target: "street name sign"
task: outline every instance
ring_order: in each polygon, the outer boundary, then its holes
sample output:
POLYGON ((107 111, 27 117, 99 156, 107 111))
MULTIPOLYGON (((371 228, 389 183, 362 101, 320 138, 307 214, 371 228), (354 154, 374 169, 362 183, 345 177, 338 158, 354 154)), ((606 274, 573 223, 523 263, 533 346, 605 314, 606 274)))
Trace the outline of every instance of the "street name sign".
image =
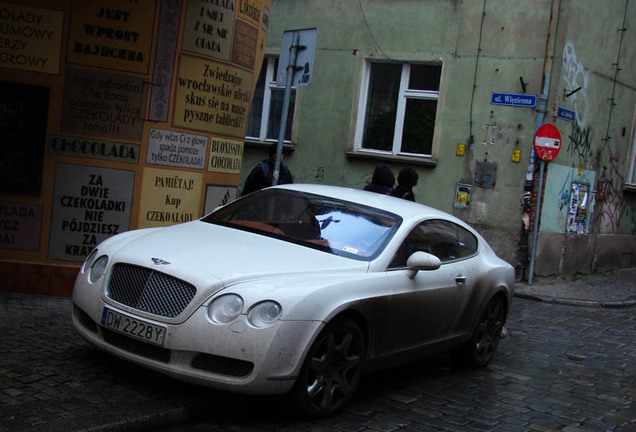
POLYGON ((528 107, 532 108, 536 106, 537 100, 537 96, 530 94, 499 93, 492 92, 491 97, 491 104, 498 105, 502 105, 520 107, 528 107))

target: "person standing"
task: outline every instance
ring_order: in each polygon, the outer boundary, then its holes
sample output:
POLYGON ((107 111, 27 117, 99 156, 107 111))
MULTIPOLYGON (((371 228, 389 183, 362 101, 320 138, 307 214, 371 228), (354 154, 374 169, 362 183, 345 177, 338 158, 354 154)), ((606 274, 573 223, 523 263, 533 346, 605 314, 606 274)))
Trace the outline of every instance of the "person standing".
POLYGON ((383 163, 378 163, 375 168, 373 174, 371 183, 366 185, 362 190, 369 191, 384 194, 390 194, 393 188, 395 182, 395 178, 393 173, 390 167, 383 163))
MULTIPOLYGON (((258 164, 250 173, 247 178, 241 195, 245 195, 273 185, 273 174, 275 167, 277 148, 277 144, 271 144, 269 147, 269 157, 258 164)), ((283 164, 284 153, 282 152, 279 173, 278 184, 288 184, 293 183, 293 180, 291 172, 288 167, 283 164)))
POLYGON ((398 178, 398 186, 389 194, 391 195, 400 198, 406 199, 411 201, 415 201, 415 196, 412 188, 417 184, 419 177, 413 168, 405 168, 399 171, 398 178))

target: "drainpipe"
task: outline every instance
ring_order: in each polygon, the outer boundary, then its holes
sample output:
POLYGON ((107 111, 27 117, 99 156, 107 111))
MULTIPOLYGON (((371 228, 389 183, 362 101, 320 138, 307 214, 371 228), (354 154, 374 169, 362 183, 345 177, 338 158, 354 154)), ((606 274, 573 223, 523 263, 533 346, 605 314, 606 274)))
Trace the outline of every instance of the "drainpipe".
MULTIPOLYGON (((560 6, 560 0, 552 0, 551 5, 549 26, 546 43, 544 56, 543 79, 542 91, 539 97, 538 106, 536 111, 535 128, 535 132, 544 123, 547 110, 547 103, 549 98, 551 77, 559 16, 560 6)), ((532 284, 536 246, 538 236, 541 202, 535 203, 535 218, 533 231, 532 250, 530 257, 530 266, 528 276, 528 283, 532 284)), ((531 194, 534 183, 534 174, 536 170, 537 156, 532 150, 526 176, 524 191, 524 200, 527 199, 527 194, 531 194)), ((528 238, 527 233, 522 233, 522 237, 520 243, 520 250, 525 247, 526 252, 528 238)), ((528 204, 528 212, 531 207, 528 204)))

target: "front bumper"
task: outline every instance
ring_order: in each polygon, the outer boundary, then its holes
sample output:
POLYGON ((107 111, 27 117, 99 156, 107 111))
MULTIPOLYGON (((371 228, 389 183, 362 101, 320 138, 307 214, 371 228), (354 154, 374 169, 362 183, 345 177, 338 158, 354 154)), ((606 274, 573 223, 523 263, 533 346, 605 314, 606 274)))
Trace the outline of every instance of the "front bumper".
MULTIPOLYGON (((289 391, 293 385, 309 346, 324 324, 317 321, 279 321, 269 328, 257 329, 248 324, 245 315, 229 325, 216 325, 209 321, 205 307, 199 307, 185 322, 178 324, 168 324, 158 321, 153 322, 166 327, 166 335, 162 346, 154 345, 111 330, 101 325, 101 314, 104 307, 117 310, 116 305, 105 303, 102 299, 73 298, 73 323, 78 332, 88 341, 98 348, 131 362, 165 374, 179 380, 222 390, 252 394, 280 394, 289 391)), ((138 316, 144 321, 151 322, 147 317, 138 316)))

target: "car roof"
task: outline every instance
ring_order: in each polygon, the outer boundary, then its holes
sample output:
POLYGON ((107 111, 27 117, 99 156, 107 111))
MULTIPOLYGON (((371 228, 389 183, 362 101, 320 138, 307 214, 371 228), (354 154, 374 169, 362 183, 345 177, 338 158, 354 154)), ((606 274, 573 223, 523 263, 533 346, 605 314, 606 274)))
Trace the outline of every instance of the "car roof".
POLYGON ((465 225, 463 221, 447 213, 429 206, 403 199, 383 194, 345 187, 337 186, 314 184, 287 184, 283 185, 275 186, 276 188, 299 191, 325 196, 356 203, 380 209, 399 215, 405 220, 428 218, 444 218, 465 225))

